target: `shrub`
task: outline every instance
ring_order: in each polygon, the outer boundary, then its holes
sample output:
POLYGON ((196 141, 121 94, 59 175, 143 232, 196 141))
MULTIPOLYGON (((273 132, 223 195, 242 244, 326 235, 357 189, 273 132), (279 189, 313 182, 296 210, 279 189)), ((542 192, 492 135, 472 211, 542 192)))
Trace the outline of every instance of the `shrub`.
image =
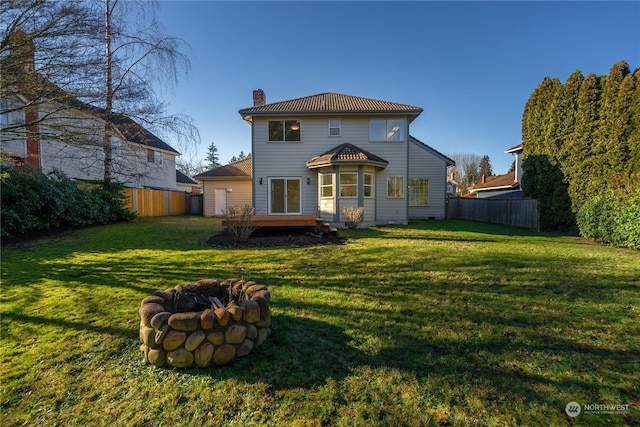
POLYGON ((350 229, 356 229, 363 220, 364 212, 364 207, 345 206, 341 209, 343 214, 347 220, 344 224, 350 229))
POLYGON ((63 173, 55 170, 47 174, 28 168, 14 168, 10 167, 1 169, 0 174, 2 188, 1 201, 2 213, 0 234, 4 237, 63 226, 84 226, 98 223, 100 224, 134 218, 133 214, 126 209, 123 204, 124 197, 119 186, 110 186, 106 188, 97 187, 90 191, 78 188, 77 184, 63 173))
POLYGON ((576 219, 580 233, 583 237, 587 237, 596 241, 609 242, 614 232, 615 226, 615 218, 618 211, 620 202, 613 192, 608 192, 596 196, 584 203, 576 215, 576 219))
POLYGON ((613 235, 614 240, 614 244, 635 249, 640 249, 640 191, 625 201, 614 221, 614 227, 615 231, 613 235))
POLYGON ((232 234, 233 240, 236 242, 245 242, 258 227, 253 225, 253 218, 256 212, 253 206, 245 205, 242 207, 229 207, 223 211, 223 219, 227 222, 232 234))
POLYGON ((620 190, 618 191, 610 191, 594 197, 585 203, 579 210, 576 217, 581 236, 608 244, 636 249, 640 249, 640 192, 630 193, 620 190))

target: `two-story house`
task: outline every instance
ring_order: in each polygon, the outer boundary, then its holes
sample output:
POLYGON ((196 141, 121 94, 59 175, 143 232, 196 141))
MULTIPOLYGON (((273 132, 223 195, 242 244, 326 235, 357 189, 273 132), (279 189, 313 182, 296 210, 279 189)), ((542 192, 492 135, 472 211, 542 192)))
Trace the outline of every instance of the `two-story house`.
POLYGON ((452 160, 410 135, 410 125, 423 111, 421 107, 335 93, 325 93, 267 104, 264 92, 259 89, 253 92, 254 106, 239 110, 241 117, 251 125, 251 168, 252 202, 259 215, 317 215, 336 227, 344 226, 346 219, 342 213, 343 207, 364 207, 364 226, 383 224, 406 224, 410 219, 445 218, 446 167, 455 164, 452 160))
MULTIPOLYGON (((17 32, 11 36, 10 55, 0 58, 0 69, 3 81, 0 93, 0 146, 3 162, 29 166, 47 172, 56 169, 77 180, 100 180, 104 178, 105 138, 105 110, 78 100, 39 74, 35 68, 33 44, 25 33, 17 32)), ((114 115, 112 121, 114 130, 113 135, 108 142, 113 162, 113 180, 130 187, 182 190, 176 180, 176 158, 180 153, 137 122, 123 115, 114 115)))

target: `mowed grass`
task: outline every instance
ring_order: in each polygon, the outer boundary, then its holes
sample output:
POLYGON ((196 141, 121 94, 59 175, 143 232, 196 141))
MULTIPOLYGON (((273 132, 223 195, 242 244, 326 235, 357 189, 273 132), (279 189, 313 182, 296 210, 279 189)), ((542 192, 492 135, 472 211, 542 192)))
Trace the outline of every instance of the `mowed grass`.
POLYGON ((259 426, 598 425, 640 425, 640 252, 601 246, 572 237, 549 235, 506 227, 462 221, 434 221, 341 232, 352 239, 347 245, 298 248, 229 250, 206 247, 201 242, 220 229, 220 220, 197 217, 165 217, 97 227, 2 248, 1 331, 1 406, 3 426, 259 426), (242 277, 267 285, 271 291, 274 334, 262 347, 228 367, 193 370, 157 369, 143 363, 138 349, 139 304, 151 292, 208 277, 219 278, 242 277), (627 404, 629 409, 617 414, 584 414, 570 419, 564 409, 571 400, 583 404, 627 404))

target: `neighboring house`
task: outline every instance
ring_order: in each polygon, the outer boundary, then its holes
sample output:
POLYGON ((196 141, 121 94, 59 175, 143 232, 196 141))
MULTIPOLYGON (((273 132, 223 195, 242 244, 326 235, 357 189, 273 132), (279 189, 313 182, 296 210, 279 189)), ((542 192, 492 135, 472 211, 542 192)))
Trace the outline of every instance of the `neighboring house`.
MULTIPOLYGON (((253 92, 254 106, 240 110, 240 115, 252 126, 252 160, 251 201, 259 215, 316 215, 336 227, 343 227, 346 219, 342 213, 343 207, 364 207, 364 226, 383 224, 406 224, 409 219, 445 218, 446 167, 454 165, 454 161, 408 134, 410 125, 423 111, 421 107, 335 93, 326 93, 268 104, 262 89, 253 92)), ((205 186, 205 200, 208 192, 205 186)))
POLYGON ((471 197, 484 198, 525 198, 524 194, 521 189, 520 184, 522 173, 522 145, 520 144, 505 151, 505 153, 513 154, 515 157, 515 167, 513 171, 503 175, 492 176, 487 178, 483 176, 481 182, 473 186, 469 191, 471 197))
MULTIPOLYGON (((34 57, 33 44, 18 32, 20 49, 11 49, 11 54, 0 59, 1 71, 4 79, 12 79, 10 83, 2 85, 3 91, 0 95, 0 146, 5 160, 18 166, 27 165, 47 173, 56 168, 75 180, 102 180, 104 176, 104 140, 105 110, 78 100, 38 74, 34 69, 34 57)), ((113 162, 113 180, 127 186, 178 190, 175 159, 180 153, 142 126, 129 118, 121 115, 115 115, 113 119, 114 133, 110 140, 113 162)))
POLYGON ((203 212, 204 216, 222 216, 227 207, 241 207, 247 205, 252 206, 252 157, 249 157, 199 174, 194 177, 197 180, 202 182, 203 188, 203 212))
POLYGON ((198 182, 192 179, 180 171, 176 169, 176 187, 181 191, 192 193, 197 193, 199 188, 198 182))

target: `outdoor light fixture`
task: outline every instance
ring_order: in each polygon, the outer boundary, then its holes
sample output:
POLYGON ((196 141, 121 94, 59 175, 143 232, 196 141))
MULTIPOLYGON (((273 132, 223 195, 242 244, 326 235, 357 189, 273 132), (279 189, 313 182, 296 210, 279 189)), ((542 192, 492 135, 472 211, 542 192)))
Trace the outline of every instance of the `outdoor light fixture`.
POLYGON ((306 181, 307 185, 310 185, 311 179, 310 181, 310 177, 307 177, 306 181))
POLYGON ((263 178, 259 178, 259 184, 262 185, 263 183, 263 178))

